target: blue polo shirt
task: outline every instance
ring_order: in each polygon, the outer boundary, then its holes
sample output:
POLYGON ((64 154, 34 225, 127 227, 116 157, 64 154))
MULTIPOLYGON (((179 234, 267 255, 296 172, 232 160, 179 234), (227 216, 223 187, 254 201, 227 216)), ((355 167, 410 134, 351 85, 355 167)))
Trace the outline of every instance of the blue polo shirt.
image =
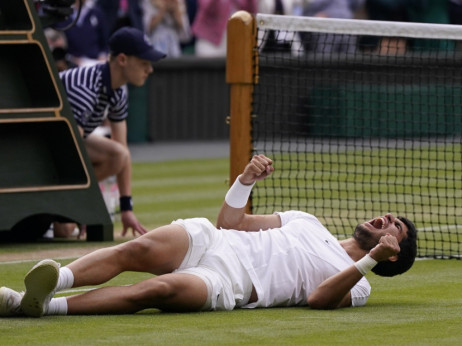
MULTIPOLYGON (((75 57, 86 57, 92 59, 97 59, 101 54, 109 52, 107 44, 109 37, 109 31, 105 19, 104 13, 96 6, 88 4, 88 0, 83 7, 77 22, 64 32, 66 36, 68 45, 68 53, 75 57)), ((73 18, 71 18, 64 24, 68 25, 74 21, 74 16, 77 14, 74 13, 73 18)))
POLYGON ((106 117, 111 121, 116 122, 125 120, 128 115, 128 98, 125 86, 115 89, 111 89, 111 78, 110 74, 109 63, 103 63, 90 66, 79 67, 63 71, 59 75, 66 91, 67 97, 72 109, 73 115, 78 125, 83 128, 85 137, 92 133, 96 127, 100 126, 106 117))

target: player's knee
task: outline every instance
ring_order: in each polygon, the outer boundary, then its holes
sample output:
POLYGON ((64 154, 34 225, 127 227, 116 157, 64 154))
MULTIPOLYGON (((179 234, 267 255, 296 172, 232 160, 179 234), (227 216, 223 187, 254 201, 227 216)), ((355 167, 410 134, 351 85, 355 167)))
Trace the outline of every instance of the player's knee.
POLYGON ((163 281, 156 281, 156 283, 147 289, 147 297, 150 298, 152 297, 162 299, 164 300, 168 299, 172 297, 176 294, 176 291, 173 285, 167 282, 163 281))
POLYGON ((125 258, 129 261, 136 262, 140 259, 144 259, 147 254, 152 250, 152 244, 148 244, 146 241, 142 241, 138 239, 133 240, 129 241, 122 244, 117 248, 119 252, 121 257, 125 258))
POLYGON ((143 308, 150 307, 161 307, 163 303, 168 302, 174 298, 177 294, 175 286, 168 282, 160 280, 155 280, 154 282, 150 282, 149 285, 139 285, 132 296, 133 302, 143 308))
POLYGON ((115 142, 111 155, 111 159, 113 163, 114 166, 119 170, 123 168, 127 163, 130 158, 130 153, 127 147, 124 146, 119 143, 115 142))

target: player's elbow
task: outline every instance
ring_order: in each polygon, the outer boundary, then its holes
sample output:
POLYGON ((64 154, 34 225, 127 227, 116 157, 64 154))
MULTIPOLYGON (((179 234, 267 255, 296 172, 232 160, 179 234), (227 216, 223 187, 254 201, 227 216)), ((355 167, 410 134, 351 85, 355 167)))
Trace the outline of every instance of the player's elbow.
POLYGON ((217 219, 217 228, 229 229, 242 230, 246 230, 246 220, 247 214, 243 213, 242 214, 224 215, 220 215, 217 219))
POLYGON ((327 310, 334 309, 337 307, 326 299, 322 297, 314 295, 310 295, 307 301, 308 305, 311 309, 322 310, 327 310))
POLYGON ((335 297, 330 297, 327 295, 314 292, 308 296, 307 301, 309 307, 313 309, 322 310, 330 310, 345 307, 351 306, 351 302, 349 300, 349 295, 339 299, 335 297))

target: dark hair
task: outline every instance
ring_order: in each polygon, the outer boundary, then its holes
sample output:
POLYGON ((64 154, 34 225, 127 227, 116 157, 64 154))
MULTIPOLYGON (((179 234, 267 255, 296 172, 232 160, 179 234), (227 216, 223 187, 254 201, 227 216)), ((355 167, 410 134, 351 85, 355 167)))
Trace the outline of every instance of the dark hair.
POLYGON ((408 219, 404 217, 398 217, 398 219, 404 223, 408 227, 407 237, 402 240, 399 244, 400 248, 400 252, 398 254, 398 260, 393 262, 388 260, 388 261, 379 262, 372 270, 377 275, 389 277, 404 273, 411 268, 415 260, 417 252, 417 230, 414 224, 408 219))
POLYGON ((67 50, 61 47, 55 47, 52 51, 52 55, 55 61, 58 60, 65 60, 67 56, 67 50))

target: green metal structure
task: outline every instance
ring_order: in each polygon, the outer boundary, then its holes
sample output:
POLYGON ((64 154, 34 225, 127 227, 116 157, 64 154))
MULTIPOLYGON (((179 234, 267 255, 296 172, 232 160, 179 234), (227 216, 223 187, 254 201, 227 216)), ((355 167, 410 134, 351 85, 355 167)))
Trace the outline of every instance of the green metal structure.
POLYGON ((44 35, 40 19, 32 0, 1 0, 0 5, 0 241, 28 241, 41 237, 52 221, 72 222, 87 225, 87 240, 113 240, 113 226, 72 114, 44 35))

